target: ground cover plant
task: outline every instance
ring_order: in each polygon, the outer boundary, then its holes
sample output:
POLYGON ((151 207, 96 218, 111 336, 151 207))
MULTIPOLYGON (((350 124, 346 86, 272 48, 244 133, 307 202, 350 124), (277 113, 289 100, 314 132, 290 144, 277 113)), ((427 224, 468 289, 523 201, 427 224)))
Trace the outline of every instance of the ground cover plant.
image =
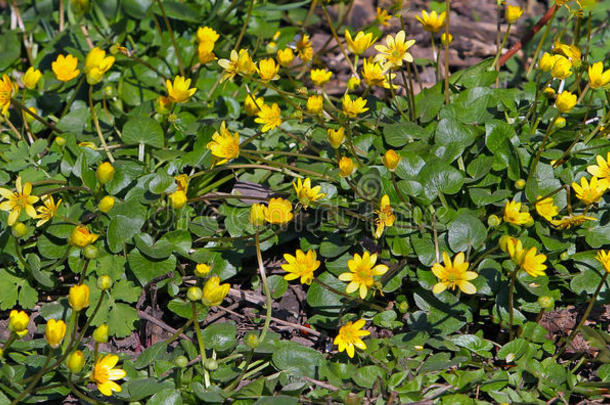
POLYGON ((610 52, 610 1, 490 2, 493 55, 466 67, 452 64, 451 55, 466 54, 452 20, 461 17, 462 2, 380 2, 373 17, 358 25, 351 17, 359 2, 298 1, 23 0, 3 4, 0 34, 0 346, 0 403, 203 403, 417 403, 426 404, 549 403, 604 403, 610 387, 609 313, 610 229, 608 210, 610 179, 610 52))

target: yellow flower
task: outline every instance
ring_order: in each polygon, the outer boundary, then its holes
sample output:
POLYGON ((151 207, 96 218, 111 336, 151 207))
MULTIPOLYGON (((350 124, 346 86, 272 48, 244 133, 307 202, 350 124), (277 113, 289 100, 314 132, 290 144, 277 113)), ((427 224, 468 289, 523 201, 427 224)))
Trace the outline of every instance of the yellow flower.
POLYGON ((282 198, 271 198, 265 210, 265 219, 268 223, 275 224, 285 224, 289 222, 293 219, 292 207, 291 202, 282 198))
POLYGON ((92 85, 99 83, 102 79, 104 74, 111 68, 115 61, 115 56, 107 56, 105 51, 97 47, 96 48, 91 49, 87 55, 85 61, 85 66, 84 71, 87 77, 87 82, 92 85))
POLYGON ((278 76, 279 69, 279 65, 276 65, 274 58, 268 58, 263 60, 259 61, 259 67, 258 72, 260 77, 263 82, 266 82, 279 79, 279 74, 278 76))
POLYGON ((551 71, 551 74, 553 78, 564 80, 565 79, 572 75, 571 67, 572 69, 572 63, 566 58, 560 55, 557 55, 555 62, 551 71))
POLYGON ((446 32, 443 32, 441 35, 441 42, 443 46, 445 46, 450 45, 453 41, 453 36, 450 32, 448 42, 447 39, 446 32))
POLYGON ((256 227, 264 225, 265 221, 267 207, 262 204, 256 203, 251 206, 249 220, 252 225, 256 227))
POLYGON ((102 198, 98 204, 98 208, 101 212, 106 213, 110 212, 112 209, 115 203, 115 201, 114 197, 107 195, 102 198))
POLYGON ((390 172, 394 172, 400 162, 401 158, 401 156, 392 149, 389 149, 384 155, 382 159, 384 165, 390 172))
POLYGON ((521 212, 521 203, 513 201, 508 201, 505 206, 504 215, 504 221, 517 225, 523 225, 527 224, 533 220, 529 212, 521 212))
POLYGON ((76 246, 83 248, 90 244, 94 243, 98 239, 99 235, 91 233, 86 225, 77 225, 73 230, 70 235, 68 240, 71 245, 76 246))
POLYGON ((350 358, 354 358, 354 346, 362 350, 366 350, 367 346, 362 340, 362 337, 370 335, 370 332, 365 330, 361 330, 365 323, 365 319, 361 319, 355 322, 348 322, 340 328, 338 335, 334 338, 333 344, 337 345, 339 352, 343 352, 345 350, 350 358))
POLYGON ((321 114, 323 111, 323 97, 320 95, 311 95, 307 100, 306 107, 308 112, 312 114, 317 115, 321 114))
POLYGON ((195 274, 199 277, 203 277, 207 275, 210 272, 211 268, 209 265, 203 263, 199 263, 198 265, 197 263, 195 270, 195 274))
POLYGON ((107 343, 109 338, 108 334, 109 328, 108 324, 104 323, 103 323, 96 328, 92 334, 92 336, 96 343, 107 343))
MULTIPOLYGON (((388 76, 385 69, 379 63, 375 63, 364 59, 363 62, 362 76, 364 81, 366 85, 370 87, 377 86, 382 87, 389 88, 389 84, 387 82, 388 76)), ((392 73, 391 77, 392 81, 396 76, 396 74, 392 73)))
POLYGON ((352 76, 348 79, 348 80, 346 84, 347 89, 352 90, 354 90, 360 86, 361 81, 358 77, 352 76))
POLYGON ((217 59, 217 58, 213 51, 215 44, 212 42, 205 41, 199 43, 197 49, 197 53, 200 63, 204 65, 217 59))
POLYGON ((577 96, 567 91, 564 91, 557 96, 555 103, 555 107, 562 113, 569 113, 573 109, 577 102, 577 96))
POLYGON ((7 200, 0 203, 0 210, 6 211, 10 211, 7 224, 11 226, 17 221, 23 209, 30 217, 35 218, 37 214, 33 204, 39 200, 39 197, 31 195, 32 187, 31 183, 27 182, 23 186, 20 175, 16 180, 16 191, 12 191, 4 188, 0 188, 0 195, 7 200))
POLYGON ((264 124, 261 130, 263 133, 275 128, 282 124, 281 111, 277 103, 275 103, 271 106, 264 104, 260 106, 261 110, 257 112, 257 117, 254 121, 260 124, 264 124))
POLYGON ((2 114, 6 115, 10 106, 12 96, 15 90, 14 86, 11 80, 8 75, 4 74, 0 80, 0 106, 2 114))
POLYGON ((446 12, 443 11, 440 15, 435 11, 428 12, 422 9, 421 16, 416 16, 416 18, 422 25, 424 30, 432 33, 436 33, 440 31, 444 27, 446 15, 446 12))
POLYGON ((345 38, 348 50, 356 55, 360 55, 365 52, 368 48, 372 46, 376 40, 371 32, 366 34, 362 31, 359 31, 353 39, 348 29, 347 28, 345 31, 345 38))
POLYGON ((84 366, 85 362, 85 358, 81 350, 76 350, 70 354, 66 360, 66 366, 72 373, 77 374, 81 372, 84 366))
POLYGON ((345 131, 344 127, 339 127, 339 128, 335 130, 331 128, 327 129, 327 135, 332 148, 337 149, 340 147, 344 140, 345 136, 345 131))
POLYGON ((244 103, 244 108, 247 115, 252 116, 256 116, 264 103, 264 99, 263 97, 259 97, 253 98, 252 95, 247 95, 245 100, 244 103))
POLYGON ((467 294, 472 294, 476 293, 476 287, 469 281, 478 277, 477 272, 468 271, 469 263, 464 261, 465 257, 464 252, 459 252, 452 261, 449 255, 445 252, 443 252, 443 256, 444 266, 438 262, 434 263, 431 269, 435 276, 439 279, 438 283, 433 286, 433 294, 439 294, 449 288, 454 291, 456 286, 463 292, 467 294))
POLYGON ((583 225, 587 221, 596 221, 597 219, 593 217, 582 215, 574 215, 570 216, 564 217, 559 220, 555 220, 551 221, 552 224, 560 229, 569 229, 573 226, 575 227, 583 225))
POLYGON ((218 33, 213 29, 207 26, 203 26, 205 27, 199 27, 197 31, 197 41, 200 43, 207 42, 211 43, 215 43, 219 38, 220 37, 218 33))
POLYGON ((57 348, 63 339, 65 335, 66 331, 66 323, 62 320, 57 321, 54 319, 50 319, 47 323, 45 333, 45 337, 47 341, 52 348, 57 348))
POLYGON ((40 79, 42 75, 41 71, 32 67, 30 67, 25 73, 23 78, 24 82, 24 86, 30 90, 35 88, 40 79))
POLYGON ((178 190, 168 195, 170 202, 171 206, 175 209, 179 209, 185 206, 188 201, 188 199, 185 191, 181 190, 178 190))
POLYGON ((304 182, 300 178, 296 180, 298 181, 292 183, 293 186, 297 195, 297 197, 304 208, 308 208, 310 204, 326 196, 324 193, 320 193, 321 187, 319 186, 311 187, 311 180, 307 177, 304 182))
POLYGON ((348 260, 348 267, 350 272, 346 272, 339 275, 339 280, 344 281, 350 281, 346 288, 346 291, 349 295, 359 289, 359 296, 363 299, 367 296, 368 290, 375 284, 374 276, 379 276, 384 274, 388 271, 388 267, 382 264, 376 265, 377 259, 377 254, 371 254, 366 250, 361 257, 357 252, 353 257, 353 259, 348 260))
POLYGON ((405 40, 405 30, 400 30, 394 38, 390 35, 386 36, 386 45, 376 45, 375 48, 380 53, 376 55, 375 60, 377 62, 381 62, 384 66, 384 68, 394 68, 401 67, 404 61, 409 62, 413 62, 413 56, 407 51, 415 42, 415 40, 405 40))
POLYGON ((180 190, 186 193, 188 192, 189 178, 189 176, 185 174, 181 174, 177 176, 175 176, 175 181, 177 186, 177 190, 180 190))
POLYGON ((554 205, 554 200, 551 196, 541 200, 541 196, 538 196, 535 206, 537 213, 548 221, 552 221, 555 216, 558 215, 559 211, 558 207, 554 205))
POLYGON ((316 260, 317 256, 315 250, 308 250, 306 254, 301 250, 297 249, 294 256, 285 253, 283 256, 287 263, 281 265, 282 269, 289 273, 284 276, 284 279, 288 281, 298 279, 300 278, 300 283, 309 285, 311 284, 314 276, 314 271, 319 268, 321 261, 316 260))
POLYGON ((104 356, 100 356, 96 362, 90 379, 97 384, 97 389, 105 396, 112 396, 113 391, 120 392, 122 391, 121 386, 113 381, 122 379, 127 375, 124 369, 114 368, 119 361, 119 357, 116 355, 109 354, 104 356))
POLYGON ((28 331, 27 327, 29 323, 29 316, 23 311, 19 311, 12 309, 9 315, 9 319, 8 326, 9 331, 14 332, 18 337, 22 337, 26 335, 28 331))
POLYGON ((68 300, 70 305, 74 311, 80 311, 89 306, 90 291, 88 286, 84 284, 80 285, 75 285, 70 288, 68 300))
POLYGON ((393 16, 389 15, 387 11, 378 7, 377 6, 376 13, 376 21, 380 24, 385 27, 389 26, 389 21, 392 17, 393 16))
POLYGON ((309 35, 304 34, 300 37, 295 44, 297 52, 300 58, 304 62, 310 62, 313 57, 313 48, 310 39, 309 35))
POLYGON ((607 253, 609 252, 603 250, 599 250, 597 254, 596 259, 600 262, 607 273, 610 273, 610 253, 607 253))
POLYGON ((78 59, 69 53, 67 56, 60 54, 54 62, 52 62, 52 69, 58 81, 67 82, 73 79, 79 75, 81 71, 77 67, 78 63, 78 59))
POLYGON ((322 86, 328 82, 332 76, 332 72, 329 71, 325 69, 312 69, 310 73, 310 76, 313 83, 318 86, 322 86))
POLYGON ((293 61, 295 56, 294 55, 293 50, 290 48, 285 48, 285 49, 277 51, 277 60, 279 64, 283 67, 287 67, 292 64, 293 61))
POLYGON ((607 86, 610 82, 610 69, 604 71, 603 61, 602 63, 601 61, 594 64, 588 68, 589 84, 591 88, 595 89, 607 86))
POLYGON ((603 180, 599 181, 597 177, 593 176, 589 183, 584 176, 580 180, 580 185, 574 181, 572 184, 572 188, 574 189, 577 198, 587 205, 590 205, 599 201, 603 195, 606 190, 608 186, 607 182, 603 180))
POLYGON ((230 289, 230 283, 220 284, 220 278, 217 276, 211 276, 206 282, 203 288, 203 294, 202 301, 204 305, 211 306, 216 306, 220 305, 228 293, 230 289))
POLYGON ((597 155, 596 158, 597 165, 591 165, 587 167, 587 171, 593 176, 598 177, 600 181, 605 181, 606 185, 610 185, 610 151, 607 154, 607 159, 604 159, 601 155, 597 155))
POLYGON ((347 94, 345 94, 342 100, 342 107, 343 113, 347 116, 351 118, 356 118, 360 114, 365 112, 370 109, 365 107, 367 102, 364 98, 359 97, 354 100, 347 94))
POLYGON ((173 85, 170 80, 166 80, 166 87, 168 92, 168 96, 171 101, 177 103, 183 103, 187 101, 197 90, 196 88, 190 88, 191 79, 186 79, 182 76, 177 76, 174 78, 173 85))
POLYGON ((525 271, 533 277, 544 276, 547 266, 543 264, 546 260, 546 256, 543 254, 536 254, 537 250, 537 247, 532 247, 526 251, 523 247, 521 241, 512 238, 508 246, 508 253, 515 264, 519 265, 521 269, 525 271))
POLYGON ((221 159, 217 164, 223 164, 238 157, 240 152, 239 143, 239 135, 236 131, 233 135, 228 129, 227 130, 225 121, 222 121, 219 132, 215 132, 212 137, 213 141, 208 143, 207 147, 215 158, 221 159))
POLYGON ((96 172, 96 176, 98 180, 101 184, 105 184, 112 180, 114 173, 115 170, 111 163, 107 162, 103 162, 105 163, 100 164, 97 169, 96 172))
POLYGON ((63 199, 58 200, 56 205, 53 196, 49 194, 44 197, 42 201, 44 205, 37 207, 38 214, 34 218, 39 220, 36 224, 37 228, 41 226, 50 220, 54 217, 63 199))
POLYGON ((340 175, 342 177, 347 177, 351 175, 353 173, 354 169, 354 164, 352 159, 348 157, 344 156, 340 159, 339 163, 340 175))
POLYGON ((382 198, 380 202, 380 209, 375 211, 377 215, 376 224, 376 230, 374 236, 376 239, 380 238, 383 232, 385 227, 390 227, 394 225, 395 219, 392 208, 390 204, 389 196, 386 193, 382 198))
POLYGON ((511 24, 515 23, 522 15, 524 11, 521 7, 509 4, 506 7, 505 13, 505 17, 508 23, 511 24))
POLYGON ((582 55, 580 49, 575 45, 571 45, 563 44, 558 41, 554 43, 553 49, 553 53, 561 55, 568 59, 571 64, 576 68, 580 67, 581 63, 581 59, 582 55))
POLYGON ((538 64, 539 69, 544 72, 550 72, 553 68, 556 62, 560 57, 561 59, 561 55, 552 55, 546 52, 542 55, 542 56, 538 64))
POLYGON ((256 66, 249 54, 248 49, 242 49, 238 52, 232 49, 230 56, 230 60, 224 59, 219 60, 218 63, 225 71, 220 81, 224 81, 228 79, 233 79, 237 74, 244 75, 253 75, 257 70, 256 66))

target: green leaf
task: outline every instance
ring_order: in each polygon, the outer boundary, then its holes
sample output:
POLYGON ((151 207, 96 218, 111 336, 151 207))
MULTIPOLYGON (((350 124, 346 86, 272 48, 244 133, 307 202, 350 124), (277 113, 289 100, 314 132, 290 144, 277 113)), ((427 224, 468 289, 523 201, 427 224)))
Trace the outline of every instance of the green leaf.
POLYGON ((378 383, 378 379, 381 379, 381 381, 385 381, 386 373, 382 367, 374 365, 367 365, 369 366, 360 367, 357 371, 352 377, 352 380, 358 385, 364 388, 372 388, 374 384, 378 383))
POLYGON ((305 376, 315 378, 317 368, 321 365, 324 360, 322 354, 315 350, 301 345, 295 342, 289 341, 280 341, 277 350, 273 352, 272 359, 273 364, 278 370, 283 371, 296 376, 305 376))
POLYGON ((152 378, 142 378, 138 379, 132 379, 122 385, 122 387, 130 401, 138 401, 152 395, 165 389, 169 389, 173 388, 174 382, 166 380, 162 382, 152 378))
POLYGON ((181 392, 174 388, 168 388, 154 394, 146 403, 146 405, 180 405, 183 403, 182 400, 181 392))
POLYGON ((6 31, 0 38, 0 71, 4 71, 12 65, 19 57, 21 53, 21 41, 16 31, 6 31))
MULTIPOLYGON (((146 116, 138 116, 128 120, 123 127, 122 138, 123 142, 127 144, 146 144, 158 148, 162 148, 164 140, 163 131, 158 122, 153 119, 146 116)), ((168 4, 168 2, 164 2, 164 4, 168 4)))
POLYGON ((220 352, 225 352, 233 348, 236 344, 236 340, 237 328, 233 323, 226 322, 222 323, 215 323, 208 326, 202 331, 202 335, 206 348, 210 348, 220 352))
POLYGON ((286 291, 288 287, 288 283, 283 276, 277 275, 273 275, 268 278, 268 283, 272 298, 277 299, 281 297, 286 291))
POLYGON ((132 237, 138 233, 145 221, 140 217, 133 217, 121 215, 117 215, 111 220, 107 230, 107 239, 109 248, 112 252, 116 253, 122 250, 124 244, 130 241, 132 237))
POLYGON ((158 358, 161 353, 165 353, 167 346, 167 341, 162 341, 154 344, 145 349, 142 353, 140 353, 133 366, 137 369, 141 369, 153 363, 158 358))
POLYGON ((128 256, 128 260, 129 268, 136 277, 142 286, 146 285, 150 281, 154 278, 168 273, 176 268, 176 257, 172 255, 166 259, 162 260, 150 260, 143 256, 137 249, 133 249, 128 256))
POLYGON ((434 159, 425 165, 421 171, 420 176, 424 186, 424 193, 428 201, 432 201, 437 197, 439 193, 448 194, 454 194, 460 191, 464 181, 464 176, 461 172, 440 159, 434 159))
POLYGON ((454 252, 465 251, 472 247, 476 249, 481 247, 487 236, 487 231, 485 226, 479 219, 472 215, 468 214, 461 214, 448 225, 448 239, 449 245, 454 252))
POLYGON ((152 4, 152 0, 122 0, 121 4, 125 12, 131 17, 139 20, 144 18, 146 15, 148 10, 152 4))
POLYGON ((119 338, 124 338, 130 335, 135 328, 134 325, 139 319, 137 311, 133 306, 124 303, 114 302, 108 315, 109 333, 119 338))
MULTIPOLYGON (((338 312, 342 306, 342 296, 336 294, 330 291, 318 283, 314 282, 309 288, 307 294, 307 301, 308 305, 321 310, 332 312, 338 312)), ((330 272, 324 272, 318 276, 321 281, 339 291, 345 291, 346 284, 337 279, 330 272)))
POLYGON ((415 140, 426 140, 429 138, 429 134, 424 129, 413 123, 395 123, 384 126, 383 132, 385 141, 392 147, 400 147, 415 140))

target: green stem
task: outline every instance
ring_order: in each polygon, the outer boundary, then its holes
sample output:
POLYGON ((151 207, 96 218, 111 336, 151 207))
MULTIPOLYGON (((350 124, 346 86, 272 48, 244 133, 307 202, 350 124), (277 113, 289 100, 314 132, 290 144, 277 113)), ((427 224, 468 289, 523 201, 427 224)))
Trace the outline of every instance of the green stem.
POLYGON ((233 49, 238 51, 239 45, 240 45, 244 35, 251 16, 255 0, 250 0, 250 2, 246 17, 244 21, 239 35, 236 43, 233 49))
POLYGON ((526 75, 528 78, 537 62, 540 53, 543 45, 547 38, 556 13, 559 8, 557 6, 546 25, 545 30, 538 44, 536 49, 532 60, 530 64, 526 75))
POLYGON ((0 351, 0 359, 4 356, 10 347, 12 343, 16 340, 17 336, 15 333, 11 333, 9 338, 2 348, 2 351, 0 351))
POLYGON ((170 38, 174 47, 178 63, 181 76, 186 77, 184 66, 181 59, 179 48, 175 39, 174 33, 161 1, 162 0, 156 0, 167 28, 170 35, 170 38))
POLYGON ((499 68, 498 61, 501 55, 503 49, 507 42, 512 24, 509 23, 501 44, 498 49, 495 57, 491 67, 492 71, 494 69, 499 72, 499 68))
POLYGON ((609 273, 605 272, 599 284, 594 293, 589 301, 588 305, 581 319, 577 325, 565 341, 560 350, 553 357, 553 359, 557 359, 564 352, 575 337, 588 318, 593 307, 596 301, 598 295, 606 281, 609 273))
POLYGON ((86 76, 85 75, 81 75, 81 77, 78 82, 75 88, 73 93, 62 112, 61 117, 65 116, 70 109, 70 108, 75 100, 75 99, 80 88, 84 82, 86 76))
POLYGON ((210 387, 208 372, 206 368, 206 364, 207 360, 206 351, 202 336, 200 325, 199 323, 197 306, 195 302, 193 302, 192 305, 193 318, 192 318, 194 325, 201 358, 201 361, 204 373, 204 385, 206 389, 210 387))
POLYGON ((263 342, 266 336, 270 324, 272 313, 272 299, 269 287, 262 258, 261 250, 260 245, 259 234, 258 229, 255 234, 256 248, 257 258, 259 270, 260 275, 264 293, 266 298, 266 315, 264 324, 263 329, 261 333, 259 338, 259 342, 263 342))
POLYGON ((72 342, 74 338, 74 333, 75 329, 76 321, 78 317, 79 311, 77 311, 73 310, 70 317, 65 337, 66 336, 62 344, 62 353, 66 353, 66 349, 68 348, 70 342, 72 342))
POLYGON ((535 172, 542 153, 550 136, 556 120, 560 116, 558 112, 557 115, 553 118, 548 127, 542 142, 538 149, 536 156, 527 177, 526 184, 529 184, 531 177, 535 172))
POLYGON ((508 294, 508 299, 509 321, 509 340, 513 341, 514 333, 513 329, 514 315, 513 313, 514 309, 514 292, 516 277, 519 267, 516 267, 512 272, 510 284, 508 294))
POLYGON ((92 118, 96 131, 104 150, 105 150, 107 156, 111 163, 114 163, 115 160, 112 155, 107 145, 101 130, 97 116, 94 108, 93 101, 93 86, 89 85, 89 105, 92 118))

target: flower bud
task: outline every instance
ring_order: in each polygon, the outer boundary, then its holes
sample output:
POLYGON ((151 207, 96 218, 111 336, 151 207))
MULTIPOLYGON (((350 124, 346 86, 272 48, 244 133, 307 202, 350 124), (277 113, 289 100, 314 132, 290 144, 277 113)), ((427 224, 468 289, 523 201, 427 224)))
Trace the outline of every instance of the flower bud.
POLYGON ((90 293, 88 285, 82 284, 84 285, 76 285, 71 287, 69 291, 69 303, 73 310, 80 311, 85 308, 89 307, 89 297, 90 293))
POLYGON ((197 301, 201 299, 202 299, 203 295, 202 289, 196 286, 194 286, 187 289, 187 298, 192 301, 197 301))
POLYGON ((182 355, 175 358, 174 363, 177 367, 183 368, 187 366, 188 362, 188 358, 185 356, 182 355))
POLYGON ((55 138, 55 142, 59 147, 64 146, 66 142, 65 138, 61 137, 62 136, 58 136, 55 138))
POLYGON ((574 107, 577 103, 577 98, 576 94, 571 93, 566 90, 558 95, 555 101, 555 107, 562 113, 569 113, 574 107))
POLYGON ((84 366, 85 362, 85 358, 81 350, 76 350, 69 355, 66 361, 66 366, 72 373, 77 374, 81 372, 84 366))
POLYGON ((560 255, 560 259, 561 261, 565 261, 569 259, 570 258, 570 254, 566 251, 563 251, 560 255))
POLYGON ((265 214, 266 208, 264 204, 255 203, 251 207, 249 220, 252 225, 257 227, 262 226, 265 222, 265 214))
POLYGON ((266 49, 267 53, 272 54, 276 52, 277 52, 277 44, 274 42, 270 42, 266 45, 266 49))
POLYGON ((343 156, 339 162, 340 176, 342 177, 346 177, 350 176, 353 173, 354 167, 353 159, 343 156))
POLYGON ((524 189, 526 185, 526 181, 523 179, 518 179, 515 183, 515 188, 518 190, 522 190, 524 189))
POLYGON ((351 76, 346 85, 347 88, 352 91, 359 87, 361 83, 361 80, 358 78, 354 76, 351 76))
POLYGON ((245 343, 249 348, 253 349, 257 348, 260 342, 258 337, 256 334, 252 333, 248 333, 244 338, 245 343))
POLYGON ((550 99, 554 98, 556 94, 556 91, 551 87, 546 87, 543 91, 544 96, 550 99))
POLYGON ((115 170, 111 163, 107 162, 105 162, 98 166, 98 167, 96 171, 96 176, 98 180, 101 184, 105 184, 112 180, 114 173, 115 170))
POLYGON ((204 277, 209 273, 211 269, 209 265, 202 263, 200 263, 196 265, 195 271, 195 275, 199 277, 204 277))
POLYGON ((391 149, 387 151, 386 152, 382 158, 384 166, 391 172, 394 172, 399 163, 402 157, 398 154, 392 149, 391 149))
POLYGON ((24 223, 20 222, 16 222, 12 227, 11 229, 13 237, 17 238, 18 239, 26 235, 28 229, 26 225, 24 223))
POLYGON ((341 127, 336 130, 330 129, 327 130, 327 135, 332 148, 337 149, 340 147, 344 140, 345 136, 345 132, 344 127, 341 127))
POLYGON ((42 74, 40 70, 33 68, 35 67, 30 67, 25 73, 23 78, 24 84, 26 88, 31 90, 35 88, 39 81, 42 76, 42 74))
POLYGON ((565 127, 566 126, 566 122, 565 118, 560 116, 561 117, 557 117, 554 122, 554 127, 557 129, 561 129, 565 127))
POLYGON ((545 310, 549 311, 554 309, 555 300, 553 297, 547 296, 542 296, 538 298, 538 302, 541 307, 545 310))
POLYGON ((186 205, 188 199, 185 192, 182 190, 177 190, 169 195, 170 205, 171 203, 172 208, 176 209, 180 209, 186 205))
POLYGON ((26 335, 28 331, 27 328, 29 321, 29 317, 24 311, 12 310, 9 315, 9 319, 8 328, 11 332, 14 332, 17 336, 22 337, 26 335))
POLYGON ((207 370, 212 371, 218 369, 218 363, 215 359, 211 358, 206 359, 206 360, 204 365, 207 370))
MULTIPOLYGON (((33 116, 26 112, 24 114, 26 122, 29 124, 30 124, 33 122, 34 118, 33 116)), ((28 110, 34 114, 38 114, 38 110, 36 108, 32 106, 33 107, 26 107, 27 109, 28 110)))
POLYGON ((98 248, 93 245, 88 245, 83 249, 83 253, 84 257, 90 260, 96 259, 98 255, 98 248))
POLYGON ((108 334, 108 329, 109 329, 108 325, 104 323, 97 327, 94 331, 92 335, 93 339, 98 343, 104 343, 108 342, 109 337, 108 334))
POLYGON ((97 287, 102 291, 111 289, 112 288, 113 282, 112 278, 107 275, 103 275, 98 278, 97 283, 97 287))
POLYGON ((57 321, 54 319, 50 319, 47 323, 45 333, 45 337, 47 341, 52 348, 58 348, 65 335, 66 331, 66 323, 62 320, 57 321))
POLYGON ((487 222, 489 227, 494 228, 501 224, 501 220, 498 216, 494 215, 490 215, 488 218, 487 222))
POLYGON ((102 212, 104 213, 108 213, 113 208, 115 201, 114 197, 108 195, 104 197, 103 197, 99 203, 98 205, 98 209, 102 212))
POLYGON ((224 284, 220 284, 220 278, 217 276, 213 276, 208 279, 204 286, 203 290, 203 294, 202 301, 204 305, 211 306, 215 306, 220 305, 228 293, 230 289, 230 284, 226 283, 224 284))
POLYGON ((403 301, 398 304, 398 311, 399 309, 400 313, 404 313, 403 314, 407 312, 409 308, 409 305, 407 301, 403 301))
POLYGON ((99 235, 90 232, 87 226, 83 225, 77 225, 73 230, 68 240, 70 245, 79 247, 83 248, 93 243, 98 239, 99 235))
POLYGON ((511 24, 515 23, 522 15, 524 11, 521 7, 508 4, 506 8, 505 16, 508 23, 511 24))
POLYGON ((500 248, 503 252, 507 252, 508 250, 508 244, 510 243, 514 243, 516 242, 515 238, 512 237, 508 235, 504 235, 499 239, 499 243, 498 243, 500 248))

